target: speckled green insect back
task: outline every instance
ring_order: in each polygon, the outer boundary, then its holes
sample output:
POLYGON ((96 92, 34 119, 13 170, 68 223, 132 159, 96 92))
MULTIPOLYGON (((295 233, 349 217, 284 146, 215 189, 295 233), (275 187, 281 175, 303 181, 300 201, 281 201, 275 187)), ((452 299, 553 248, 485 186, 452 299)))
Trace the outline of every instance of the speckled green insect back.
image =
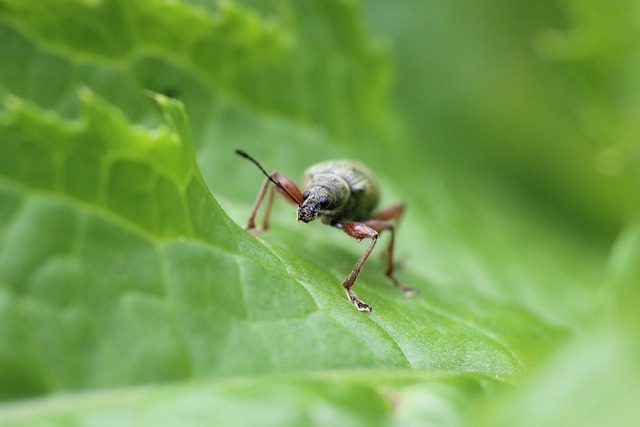
POLYGON ((297 214, 298 220, 307 223, 320 217, 323 223, 342 229, 345 233, 359 241, 368 237, 372 241, 343 284, 349 300, 360 311, 372 311, 372 307, 358 298, 351 288, 354 284, 364 264, 375 246, 380 232, 388 230, 392 233, 387 252, 387 267, 385 274, 397 288, 407 295, 415 294, 415 290, 400 283, 393 275, 393 254, 395 235, 394 226, 391 221, 400 217, 404 209, 404 203, 399 203, 373 214, 380 197, 379 186, 373 174, 362 164, 349 160, 331 160, 311 166, 305 172, 303 180, 303 192, 290 180, 277 171, 269 173, 252 157, 242 150, 236 150, 236 153, 254 163, 266 177, 251 211, 245 229, 253 232, 268 229, 268 221, 273 198, 277 190, 286 200, 298 206, 297 214), (256 228, 255 220, 258 210, 263 201, 270 183, 274 184, 269 195, 261 229, 256 228))

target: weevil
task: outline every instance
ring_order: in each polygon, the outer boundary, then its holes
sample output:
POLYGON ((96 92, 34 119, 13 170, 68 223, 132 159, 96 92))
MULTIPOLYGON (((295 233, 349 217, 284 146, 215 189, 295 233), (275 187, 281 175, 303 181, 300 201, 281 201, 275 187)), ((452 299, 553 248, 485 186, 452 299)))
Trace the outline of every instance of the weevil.
POLYGON ((259 191, 255 202, 250 212, 245 229, 252 231, 259 231, 255 223, 256 215, 266 196, 267 200, 263 221, 262 230, 268 229, 269 217, 274 196, 276 190, 287 201, 298 206, 296 220, 308 223, 320 217, 323 223, 340 229, 358 241, 369 238, 371 242, 343 283, 348 299, 360 311, 372 311, 372 307, 357 296, 352 288, 363 266, 376 245, 380 233, 389 229, 391 237, 386 254, 387 265, 385 273, 394 286, 407 295, 415 294, 415 290, 404 285, 395 278, 393 257, 395 230, 392 220, 399 219, 405 208, 404 203, 398 203, 374 213, 380 197, 379 186, 375 177, 364 165, 352 160, 331 160, 313 165, 305 171, 303 179, 303 192, 284 175, 276 171, 268 173, 259 162, 243 150, 236 150, 237 154, 255 164, 266 177, 259 191), (267 197, 269 184, 273 185, 267 197))

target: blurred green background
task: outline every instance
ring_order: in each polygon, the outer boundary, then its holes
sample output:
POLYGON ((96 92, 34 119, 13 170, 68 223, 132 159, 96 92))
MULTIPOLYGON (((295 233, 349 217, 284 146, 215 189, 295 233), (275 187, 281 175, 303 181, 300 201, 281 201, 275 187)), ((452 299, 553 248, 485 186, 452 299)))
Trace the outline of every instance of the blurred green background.
POLYGON ((507 1, 401 2, 363 1, 363 9, 370 29, 376 34, 391 38, 396 65, 397 83, 393 101, 414 132, 414 142, 436 158, 432 162, 455 174, 482 174, 508 183, 532 198, 543 215, 549 212, 568 227, 574 227, 596 239, 612 240, 627 221, 638 214, 638 162, 639 158, 638 83, 639 52, 638 1, 561 1, 511 2, 507 1))

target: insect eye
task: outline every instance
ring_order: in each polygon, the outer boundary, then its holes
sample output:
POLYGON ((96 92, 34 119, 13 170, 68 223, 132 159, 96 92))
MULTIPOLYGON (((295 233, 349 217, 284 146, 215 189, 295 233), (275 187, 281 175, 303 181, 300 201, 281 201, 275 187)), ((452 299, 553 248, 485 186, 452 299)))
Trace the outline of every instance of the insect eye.
POLYGON ((304 192, 303 192, 302 196, 303 200, 305 200, 309 197, 310 193, 308 190, 304 192))
POLYGON ((319 200, 319 204, 322 209, 326 208, 329 202, 328 198, 324 197, 319 200))

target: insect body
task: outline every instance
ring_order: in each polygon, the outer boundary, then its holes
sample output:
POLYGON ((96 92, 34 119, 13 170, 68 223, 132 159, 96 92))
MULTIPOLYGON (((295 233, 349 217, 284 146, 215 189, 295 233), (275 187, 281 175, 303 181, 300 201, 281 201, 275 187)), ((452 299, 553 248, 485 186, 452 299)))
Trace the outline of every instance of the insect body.
POLYGON ((375 178, 366 167, 357 162, 346 160, 336 160, 323 162, 310 167, 305 172, 303 182, 303 192, 291 181, 279 172, 267 173, 259 163, 244 151, 236 150, 237 154, 253 162, 266 176, 250 214, 246 227, 247 230, 256 230, 255 219, 259 208, 263 201, 270 183, 274 185, 269 193, 262 229, 267 229, 270 211, 274 194, 276 190, 288 201, 298 206, 297 215, 298 220, 307 223, 319 217, 326 224, 339 228, 359 241, 367 237, 372 241, 343 284, 349 300, 361 311, 372 311, 371 306, 361 301, 351 289, 355 282, 363 266, 376 244, 379 235, 383 230, 391 231, 391 239, 387 252, 387 267, 385 274, 395 286, 408 295, 414 294, 414 290, 403 285, 393 276, 393 253, 395 234, 393 225, 390 221, 395 218, 399 218, 404 209, 404 204, 400 203, 373 214, 379 200, 379 187, 375 178))
POLYGON ((325 161, 306 169, 303 181, 305 191, 302 195, 304 201, 298 210, 298 220, 308 222, 320 215, 324 223, 329 224, 333 221, 359 221, 369 218, 379 199, 379 188, 376 180, 369 170, 359 163, 346 160, 325 161))

